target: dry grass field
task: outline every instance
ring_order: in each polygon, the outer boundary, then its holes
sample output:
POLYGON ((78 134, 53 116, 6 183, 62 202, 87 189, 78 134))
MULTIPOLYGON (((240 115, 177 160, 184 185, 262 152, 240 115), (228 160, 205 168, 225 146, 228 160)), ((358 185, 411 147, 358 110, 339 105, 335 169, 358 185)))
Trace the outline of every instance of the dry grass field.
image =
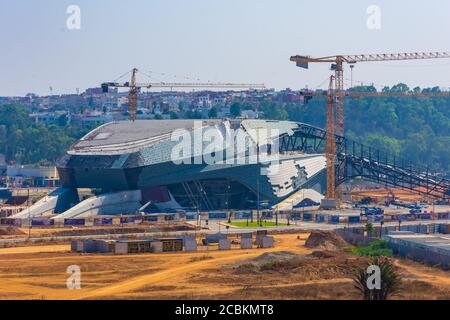
MULTIPOLYGON (((307 234, 277 234, 275 248, 244 250, 237 249, 228 251, 209 250, 192 253, 175 253, 124 255, 75 254, 69 252, 69 245, 65 244, 0 249, 0 299, 359 299, 358 293, 353 286, 351 275, 356 266, 364 264, 365 258, 357 257, 341 251, 314 251, 304 246, 307 234), (81 270, 81 290, 68 290, 66 286, 67 267, 71 265, 78 265, 81 270)), ((394 299, 450 299, 450 272, 406 260, 395 259, 404 280, 402 290, 394 299)))

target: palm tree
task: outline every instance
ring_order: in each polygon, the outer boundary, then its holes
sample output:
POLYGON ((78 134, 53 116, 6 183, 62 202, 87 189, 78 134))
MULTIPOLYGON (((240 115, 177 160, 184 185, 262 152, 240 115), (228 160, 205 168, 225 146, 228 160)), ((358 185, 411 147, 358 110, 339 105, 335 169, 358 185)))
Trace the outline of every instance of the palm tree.
POLYGON ((355 283, 355 287, 361 294, 364 300, 386 300, 394 294, 400 292, 401 282, 401 278, 391 260, 386 257, 375 257, 367 262, 366 268, 360 268, 359 266, 353 276, 353 279, 355 283), (381 288, 379 289, 369 289, 367 281, 370 275, 367 272, 367 268, 372 265, 376 265, 380 268, 381 288))

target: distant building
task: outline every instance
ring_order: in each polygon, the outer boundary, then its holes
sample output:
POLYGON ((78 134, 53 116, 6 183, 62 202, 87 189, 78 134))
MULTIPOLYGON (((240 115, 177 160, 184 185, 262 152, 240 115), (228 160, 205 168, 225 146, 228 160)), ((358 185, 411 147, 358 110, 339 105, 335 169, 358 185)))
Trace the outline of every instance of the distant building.
POLYGON ((196 106, 200 108, 210 108, 212 105, 212 101, 210 100, 210 96, 208 93, 207 95, 201 96, 199 96, 197 102, 196 106))
MULTIPOLYGON (((101 87, 96 87, 94 88, 89 88, 85 90, 85 95, 98 95, 107 94, 105 93, 104 93, 101 87)), ((118 91, 118 89, 116 88, 109 88, 108 90, 108 94, 112 93, 113 94, 117 93, 118 91)))
POLYGON ((62 115, 66 115, 69 122, 70 122, 70 115, 68 112, 64 111, 56 111, 54 112, 42 112, 30 113, 29 116, 33 121, 36 124, 47 124, 45 125, 53 124, 57 124, 59 120, 59 119, 62 115))
POLYGON ((14 185, 19 186, 48 187, 54 187, 59 186, 59 175, 56 167, 45 167, 23 166, 7 166, 6 171, 6 176, 10 178, 10 182, 14 185))
POLYGON ((258 117, 258 113, 257 111, 249 110, 244 110, 242 111, 241 112, 241 117, 247 119, 257 119, 258 117))

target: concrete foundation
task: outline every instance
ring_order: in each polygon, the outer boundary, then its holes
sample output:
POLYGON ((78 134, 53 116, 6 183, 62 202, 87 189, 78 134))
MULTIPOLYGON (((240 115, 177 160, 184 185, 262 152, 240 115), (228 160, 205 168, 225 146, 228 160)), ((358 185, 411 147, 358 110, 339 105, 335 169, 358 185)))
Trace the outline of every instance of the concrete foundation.
POLYGON ((244 238, 242 239, 241 240, 241 249, 252 249, 253 247, 253 243, 251 242, 253 242, 252 238, 244 238))
POLYGON ((219 242, 219 250, 230 250, 231 248, 231 242, 227 239, 220 239, 219 242))
POLYGON ((185 238, 184 243, 184 248, 186 252, 190 252, 197 251, 197 243, 195 239, 196 238, 185 238))
POLYGON ((265 248, 270 248, 274 247, 274 239, 273 237, 265 236, 262 240, 262 247, 265 248))
POLYGON ((128 254, 128 243, 124 242, 119 242, 115 243, 115 254, 128 254))
POLYGON ((79 249, 79 245, 77 244, 81 241, 79 240, 74 240, 72 241, 71 242, 71 252, 80 252, 79 249))
POLYGON ((153 252, 157 253, 162 252, 162 242, 160 241, 152 241, 152 245, 151 243, 152 248, 152 252, 153 252))

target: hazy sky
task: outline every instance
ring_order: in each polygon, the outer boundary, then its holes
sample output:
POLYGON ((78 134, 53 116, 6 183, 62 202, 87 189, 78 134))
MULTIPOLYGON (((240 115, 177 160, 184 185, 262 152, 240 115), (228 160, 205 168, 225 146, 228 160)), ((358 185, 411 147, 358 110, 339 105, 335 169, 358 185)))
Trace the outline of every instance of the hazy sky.
MULTIPOLYGON (((448 40, 450 32, 450 0, 398 0, 394 1, 370 0, 327 0, 138 0, 0 0, 0 95, 22 95, 32 92, 42 95, 49 94, 49 86, 53 87, 54 93, 71 93, 115 79, 135 66, 144 70, 190 77, 204 81, 259 82, 278 89, 285 88, 316 87, 325 81, 330 73, 328 64, 312 65, 309 70, 298 69, 289 59, 290 55, 301 54, 320 56, 339 54, 386 53, 421 51, 450 51, 448 40), (66 12, 68 5, 78 5, 81 10, 81 30, 69 30, 65 24, 69 16, 66 12), (369 30, 366 24, 369 15, 366 11, 371 4, 381 8, 381 30, 369 30)), ((361 63, 355 66, 354 79, 378 85, 390 85, 402 81, 410 85, 450 87, 450 59, 429 61, 361 63)), ((181 78, 154 76, 165 81, 189 81, 181 78)), ((346 78, 351 78, 347 67, 346 78)), ((145 76, 141 81, 149 81, 145 76)))

